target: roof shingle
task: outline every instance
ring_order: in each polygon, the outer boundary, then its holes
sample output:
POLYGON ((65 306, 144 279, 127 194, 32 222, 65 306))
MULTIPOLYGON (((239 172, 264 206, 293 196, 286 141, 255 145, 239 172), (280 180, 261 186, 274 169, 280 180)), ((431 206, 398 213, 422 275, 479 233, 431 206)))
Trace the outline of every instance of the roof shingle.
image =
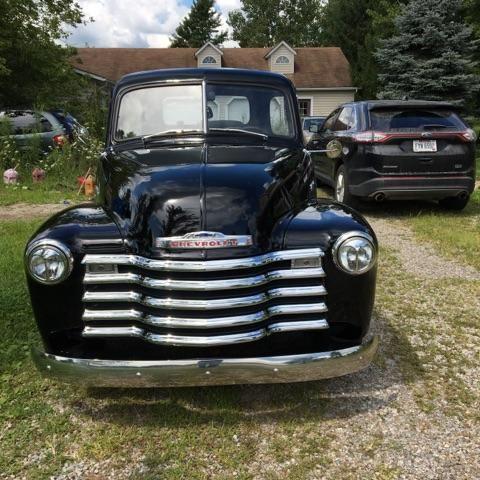
MULTIPOLYGON (((197 61, 195 57, 196 48, 77 48, 77 55, 72 58, 72 63, 75 68, 107 79, 114 82, 120 79, 123 75, 134 72, 156 69, 191 67, 197 67, 197 61)), ((295 73, 287 76, 292 80, 297 88, 325 88, 352 87, 349 63, 339 47, 315 47, 313 48, 297 48, 295 59, 295 73)), ((270 49, 266 48, 225 48, 222 63, 223 67, 268 70, 268 61, 264 57, 270 49)))

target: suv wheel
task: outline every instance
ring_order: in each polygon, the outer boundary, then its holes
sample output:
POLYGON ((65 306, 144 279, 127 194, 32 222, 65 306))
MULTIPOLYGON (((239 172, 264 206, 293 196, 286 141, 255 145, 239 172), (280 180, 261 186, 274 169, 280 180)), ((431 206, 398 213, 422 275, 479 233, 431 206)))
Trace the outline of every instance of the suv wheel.
POLYGON ((439 205, 444 208, 447 209, 452 210, 456 210, 458 211, 463 210, 468 203, 470 198, 468 194, 464 197, 449 197, 439 200, 439 205))
POLYGON ((336 201, 346 204, 354 208, 359 208, 360 204, 358 197, 351 195, 349 191, 349 186, 348 177, 344 165, 340 165, 337 170, 335 178, 334 197, 336 201))

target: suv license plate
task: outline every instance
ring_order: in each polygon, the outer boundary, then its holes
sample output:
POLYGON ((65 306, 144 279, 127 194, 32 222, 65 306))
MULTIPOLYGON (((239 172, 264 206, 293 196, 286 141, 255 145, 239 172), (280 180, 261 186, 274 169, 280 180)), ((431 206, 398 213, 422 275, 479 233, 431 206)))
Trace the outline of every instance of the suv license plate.
POLYGON ((413 151, 416 152, 437 152, 437 144, 436 140, 414 140, 413 143, 413 151))

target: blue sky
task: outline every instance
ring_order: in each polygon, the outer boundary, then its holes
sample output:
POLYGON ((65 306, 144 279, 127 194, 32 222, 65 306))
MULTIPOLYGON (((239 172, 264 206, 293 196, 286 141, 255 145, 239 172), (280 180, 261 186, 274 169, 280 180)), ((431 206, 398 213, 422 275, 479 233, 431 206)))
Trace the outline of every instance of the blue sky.
MULTIPOLYGON (((80 26, 73 30, 67 43, 81 48, 86 45, 94 47, 167 47, 169 43, 168 39, 188 11, 192 3, 190 0, 77 0, 84 12, 87 18, 92 17, 96 20, 84 26, 80 26)), ((225 21, 229 11, 240 7, 240 0, 217 0, 217 7, 226 26, 225 21)))

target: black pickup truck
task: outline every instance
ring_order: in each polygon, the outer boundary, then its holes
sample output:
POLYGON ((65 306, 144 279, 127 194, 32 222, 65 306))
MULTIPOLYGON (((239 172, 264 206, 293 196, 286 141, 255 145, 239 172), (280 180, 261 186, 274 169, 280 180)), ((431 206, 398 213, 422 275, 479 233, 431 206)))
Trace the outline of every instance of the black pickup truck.
POLYGON ((185 69, 142 72, 125 76, 116 84, 110 109, 107 143, 98 172, 99 193, 96 203, 71 207, 48 220, 27 243, 25 257, 28 285, 36 321, 43 340, 43 348, 32 351, 38 368, 47 376, 82 385, 103 386, 169 386, 306 381, 351 373, 368 366, 377 348, 377 338, 368 334, 376 284, 377 241, 371 227, 359 213, 341 204, 317 200, 311 157, 304 147, 294 88, 285 76, 265 72, 223 69, 185 69))

